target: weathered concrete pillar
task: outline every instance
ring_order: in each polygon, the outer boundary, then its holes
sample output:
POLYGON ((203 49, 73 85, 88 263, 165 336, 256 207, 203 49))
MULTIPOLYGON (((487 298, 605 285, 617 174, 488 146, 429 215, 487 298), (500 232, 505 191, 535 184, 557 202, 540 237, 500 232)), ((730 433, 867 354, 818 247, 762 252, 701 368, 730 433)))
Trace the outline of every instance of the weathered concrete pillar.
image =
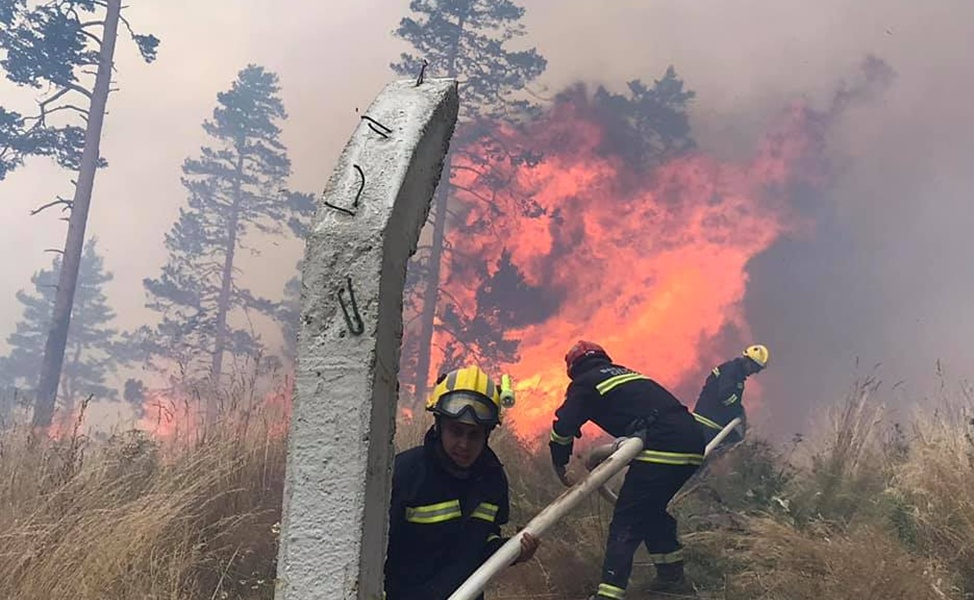
POLYGON ((299 337, 296 389, 290 429, 276 599, 283 600, 373 599, 381 597, 391 479, 401 337, 403 292, 407 260, 415 251, 457 119, 458 99, 456 80, 433 79, 420 83, 406 81, 389 84, 372 103, 344 150, 321 202, 306 247, 302 287, 302 324, 299 337))

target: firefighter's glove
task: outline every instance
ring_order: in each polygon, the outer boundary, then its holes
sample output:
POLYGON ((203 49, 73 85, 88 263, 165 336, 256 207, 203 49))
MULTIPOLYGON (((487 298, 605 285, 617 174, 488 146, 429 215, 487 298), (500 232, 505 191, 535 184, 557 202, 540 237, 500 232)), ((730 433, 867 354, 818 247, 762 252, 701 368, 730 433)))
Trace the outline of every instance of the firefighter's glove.
POLYGON ((655 409, 652 414, 647 417, 634 419, 627 427, 625 433, 625 437, 640 437, 646 444, 649 429, 657 417, 655 409))
POLYGON ((570 441, 566 444, 560 444, 554 441, 549 441, 549 447, 553 466, 555 467, 556 471, 560 468, 564 470, 565 466, 569 463, 573 447, 573 441, 570 441))

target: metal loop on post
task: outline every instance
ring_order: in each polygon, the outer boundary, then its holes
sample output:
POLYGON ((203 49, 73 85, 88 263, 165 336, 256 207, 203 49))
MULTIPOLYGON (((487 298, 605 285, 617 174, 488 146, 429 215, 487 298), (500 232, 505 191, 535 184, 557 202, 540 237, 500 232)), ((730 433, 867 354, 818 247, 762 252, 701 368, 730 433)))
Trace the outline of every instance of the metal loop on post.
POLYGON ((428 60, 424 59, 415 85, 416 87, 420 86, 423 82, 426 68, 429 64, 428 60))
POLYGON ((349 303, 351 307, 351 315, 343 297, 343 292, 347 291, 345 287, 339 289, 338 294, 338 299, 347 325, 351 334, 357 336, 364 333, 364 324, 360 315, 355 298, 351 278, 347 276, 346 280, 347 290, 349 297, 349 303))
POLYGON ((353 164, 353 168, 357 171, 360 177, 360 184, 352 205, 355 211, 332 204, 324 200, 324 204, 330 208, 342 212, 351 216, 355 216, 359 205, 362 193, 363 193, 366 181, 365 174, 362 168, 358 164, 353 164))
POLYGON ((373 131, 377 133, 385 139, 389 138, 389 134, 392 134, 392 129, 384 125, 371 117, 362 114, 361 119, 366 120, 370 128, 373 131))

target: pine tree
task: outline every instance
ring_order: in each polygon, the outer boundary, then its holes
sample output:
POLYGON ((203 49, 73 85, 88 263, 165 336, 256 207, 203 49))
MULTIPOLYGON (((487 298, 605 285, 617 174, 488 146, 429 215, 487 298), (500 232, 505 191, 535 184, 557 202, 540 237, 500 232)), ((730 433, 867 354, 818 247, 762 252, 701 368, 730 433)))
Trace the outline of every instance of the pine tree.
POLYGON ((695 96, 695 92, 684 89, 684 81, 677 76, 674 66, 668 66, 663 79, 655 80, 651 88, 638 79, 627 82, 628 96, 612 93, 600 86, 593 97, 606 127, 607 150, 624 156, 636 168, 651 168, 693 149, 695 145, 691 132, 687 111, 690 103, 695 96))
MULTIPOLYGON (((80 267, 72 319, 67 340, 65 359, 60 381, 59 395, 65 415, 70 415, 78 401, 90 396, 97 400, 117 400, 117 391, 105 382, 121 361, 116 355, 117 331, 111 325, 115 318, 102 287, 113 279, 113 274, 104 270, 103 258, 97 253, 97 240, 91 238, 86 245, 80 267)), ((7 384, 30 389, 37 380, 47 332, 56 297, 56 289, 61 263, 59 255, 54 260, 51 268, 36 272, 31 279, 34 289, 34 294, 21 290, 15 295, 24 307, 23 317, 7 340, 12 349, 0 364, 3 379, 7 384)))
POLYGON ((24 0, 1 0, 0 8, 0 43, 5 53, 0 63, 8 80, 17 85, 45 91, 35 116, 25 116, 0 108, 0 177, 23 163, 25 157, 34 154, 53 156, 60 165, 77 172, 73 199, 59 198, 37 209, 35 213, 49 207, 58 206, 70 211, 56 296, 39 373, 33 420, 34 426, 45 427, 50 424, 65 358, 66 346, 96 171, 107 164, 100 153, 100 140, 111 84, 119 23, 125 23, 145 62, 154 61, 159 40, 152 36, 135 34, 123 18, 121 0, 53 0, 29 3, 24 0), (50 121, 54 112, 75 121, 64 126, 56 126, 50 121))
MULTIPOLYGON (((282 328, 283 346, 282 351, 285 362, 293 365, 297 357, 297 338, 300 327, 301 292, 301 272, 303 265, 303 260, 298 260, 296 267, 296 274, 285 283, 283 298, 278 311, 276 317, 282 328)), ((303 242, 307 237, 315 208, 314 195, 305 193, 291 192, 289 200, 293 215, 288 224, 289 228, 294 235, 303 242)))
POLYGON ((444 350, 444 363, 441 367, 442 372, 458 368, 472 360, 497 373, 504 364, 511 364, 517 361, 519 341, 510 337, 507 332, 540 322, 549 317, 556 307, 542 289, 528 284, 519 268, 512 262, 510 253, 505 251, 501 254, 491 274, 485 265, 477 269, 480 283, 475 293, 475 305, 469 315, 455 303, 448 303, 444 311, 443 320, 446 327, 459 333, 447 341, 444 350))
MULTIPOLYGON (((424 274, 420 332, 415 345, 417 354, 413 391, 417 397, 422 397, 427 389, 431 356, 430 352, 440 294, 440 274, 446 237, 449 199, 454 190, 449 182, 453 177, 458 153, 469 144, 478 144, 482 150, 492 127, 483 120, 516 119, 531 113, 533 104, 515 96, 546 69, 546 60, 533 48, 517 51, 509 49, 508 42, 526 34, 521 20, 525 10, 509 0, 411 0, 410 9, 414 15, 403 18, 395 34, 410 44, 419 55, 407 51, 390 67, 398 74, 416 76, 424 60, 429 61, 428 72, 431 76, 455 77, 460 81, 461 103, 460 123, 445 165, 446 174, 434 198, 432 242, 427 252, 414 256, 414 263, 420 263, 424 274)), ((484 161, 483 157, 465 156, 466 162, 484 161)), ((512 160, 520 160, 512 154, 512 160)))
POLYGON ((151 341, 150 354, 179 362, 192 379, 209 379, 214 386, 220 385, 226 355, 256 355, 262 345, 254 333, 230 321, 236 311, 254 311, 274 317, 279 311, 278 303, 255 295, 240 284, 238 258, 248 234, 277 235, 296 212, 293 195, 281 190, 291 168, 285 146, 280 142, 278 122, 287 118, 279 93, 278 76, 255 64, 242 69, 229 91, 218 94, 218 106, 203 126, 213 145, 202 148, 201 157, 185 160, 183 184, 189 193, 188 204, 164 239, 170 254, 159 278, 143 280, 149 296, 147 306, 163 315, 151 341))

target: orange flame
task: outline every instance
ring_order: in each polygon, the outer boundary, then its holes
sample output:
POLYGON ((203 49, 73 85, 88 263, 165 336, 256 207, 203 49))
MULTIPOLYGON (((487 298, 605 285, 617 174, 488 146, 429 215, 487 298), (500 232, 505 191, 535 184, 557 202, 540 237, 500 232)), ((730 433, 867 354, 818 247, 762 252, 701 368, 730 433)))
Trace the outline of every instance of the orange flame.
MULTIPOLYGON (((605 134, 598 120, 576 100, 557 104, 546 117, 520 131, 502 125, 493 132, 504 146, 541 150, 544 158, 534 167, 493 161, 487 178, 483 167, 463 156, 485 156, 489 151, 458 153, 452 179, 462 220, 451 228, 448 239, 454 254, 483 258, 492 270, 504 251, 522 272, 526 283, 558 296, 557 309, 541 321, 504 333, 507 339, 520 339, 519 361, 503 366, 517 381, 518 402, 509 415, 517 434, 527 442, 545 435, 568 382, 563 357, 567 347, 582 337, 603 343, 613 359, 652 376, 666 386, 703 379, 711 367, 713 339, 728 328, 749 341, 749 328, 741 308, 748 284, 747 263, 781 237, 802 230, 807 225, 791 207, 791 193, 797 183, 819 183, 824 176, 821 127, 814 112, 799 104, 789 107, 759 145, 749 161, 728 164, 699 152, 668 162, 649 174, 637 171, 622 160, 599 151, 605 134), (514 205, 528 197, 545 211, 539 218, 519 217, 514 205), (498 180, 509 182, 498 195, 498 180)), ((444 260, 444 284, 461 310, 474 311, 481 272, 444 260)), ((445 334, 438 330, 433 349, 442 348, 445 334)))

